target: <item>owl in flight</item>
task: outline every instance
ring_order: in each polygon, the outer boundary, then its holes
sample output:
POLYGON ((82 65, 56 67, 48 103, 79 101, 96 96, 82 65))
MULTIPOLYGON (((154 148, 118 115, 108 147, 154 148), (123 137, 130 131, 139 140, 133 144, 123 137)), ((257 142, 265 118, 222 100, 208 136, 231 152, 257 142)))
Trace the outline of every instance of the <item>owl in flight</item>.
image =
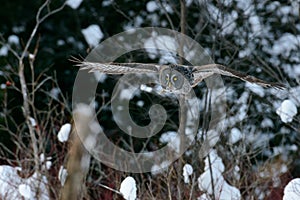
POLYGON ((81 61, 75 58, 76 66, 82 67, 81 70, 89 70, 89 72, 93 72, 97 71, 108 74, 118 74, 141 73, 158 73, 159 77, 159 81, 161 85, 165 90, 170 91, 176 93, 182 93, 187 94, 191 89, 191 87, 194 87, 204 79, 216 74, 233 77, 268 88, 285 89, 284 85, 280 83, 274 83, 265 81, 238 71, 233 70, 229 68, 219 64, 210 64, 198 66, 189 66, 176 64, 164 65, 155 64, 137 63, 99 63, 95 62, 81 61))

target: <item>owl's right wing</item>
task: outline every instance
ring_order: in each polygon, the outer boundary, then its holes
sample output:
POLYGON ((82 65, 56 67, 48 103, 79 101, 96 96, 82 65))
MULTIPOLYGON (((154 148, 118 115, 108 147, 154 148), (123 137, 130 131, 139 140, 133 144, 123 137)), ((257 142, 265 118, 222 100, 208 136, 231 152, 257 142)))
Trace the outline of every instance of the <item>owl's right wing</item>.
POLYGON ((250 75, 234 70, 219 64, 206 64, 208 65, 196 66, 193 69, 193 74, 195 78, 195 82, 193 86, 195 85, 204 79, 214 74, 218 74, 226 76, 238 78, 244 81, 257 84, 258 85, 268 88, 285 89, 285 85, 281 83, 268 82, 250 75))
POLYGON ((138 73, 158 73, 160 68, 161 68, 161 65, 154 64, 134 63, 101 63, 85 61, 81 61, 77 59, 74 59, 71 61, 76 62, 75 66, 77 66, 81 67, 80 70, 89 70, 89 72, 95 72, 97 71, 108 74, 119 74, 138 73))

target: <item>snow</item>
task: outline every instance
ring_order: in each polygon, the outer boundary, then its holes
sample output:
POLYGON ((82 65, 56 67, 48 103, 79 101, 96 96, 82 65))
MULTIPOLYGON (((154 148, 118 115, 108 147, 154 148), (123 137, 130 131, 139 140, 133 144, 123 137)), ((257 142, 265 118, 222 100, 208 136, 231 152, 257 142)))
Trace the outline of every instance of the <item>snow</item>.
POLYGON ((58 45, 56 46, 61 46, 65 45, 65 41, 61 39, 59 39, 60 40, 57 40, 56 44, 58 45))
POLYGON ((229 13, 225 13, 215 6, 211 4, 208 4, 207 7, 210 14, 210 18, 213 24, 214 23, 218 22, 217 23, 222 26, 221 29, 221 33, 224 35, 231 34, 236 28, 236 23, 235 21, 238 17, 238 13, 234 10, 233 10, 229 13))
POLYGON ((249 1, 243 0, 241 1, 239 0, 237 2, 236 0, 237 6, 238 8, 242 10, 243 10, 245 15, 249 15, 252 11, 253 9, 253 5, 252 1, 248 0, 249 1))
POLYGON ((287 123, 292 122, 293 118, 297 113, 297 109, 296 105, 292 101, 288 99, 283 101, 280 106, 276 111, 276 112, 280 117, 282 121, 282 122, 287 123))
POLYGON ((144 101, 140 100, 138 101, 137 102, 137 106, 142 107, 144 106, 144 101))
POLYGON ((71 124, 67 123, 63 125, 57 135, 59 141, 62 142, 66 142, 68 140, 71 129, 71 124))
POLYGON ((268 118, 264 118, 261 123, 261 127, 264 128, 273 128, 274 126, 274 124, 272 120, 268 118))
MULTIPOLYGON (((299 99, 300 95, 300 85, 295 87, 294 87, 289 90, 289 98, 296 106, 300 106, 300 97, 299 99)), ((300 66, 299 67, 300 69, 300 66)), ((300 73, 299 74, 300 76, 300 73)))
POLYGON ((52 88, 50 91, 50 95, 53 99, 58 100, 58 96, 60 93, 60 89, 58 88, 52 88))
POLYGON ((23 25, 19 26, 14 26, 12 27, 12 31, 15 33, 20 33, 25 31, 25 26, 21 26, 23 25))
POLYGON ((31 53, 29 53, 29 58, 30 60, 34 60, 35 59, 35 55, 31 53))
POLYGON ((61 186, 64 186, 66 180, 68 175, 67 169, 65 169, 62 165, 59 170, 58 177, 59 180, 61 184, 61 186))
POLYGON ((271 51, 269 52, 273 55, 283 55, 284 57, 288 57, 291 55, 291 51, 293 50, 297 51, 299 49, 300 41, 300 35, 297 35, 297 36, 290 33, 284 33, 279 39, 275 41, 271 51))
POLYGON ((35 127, 37 124, 35 119, 31 117, 29 117, 29 120, 32 126, 35 127))
POLYGON ((8 54, 8 46, 7 45, 3 45, 0 50, 0 56, 7 56, 8 54))
POLYGON ((189 177, 190 176, 192 175, 193 171, 193 169, 191 165, 189 164, 185 164, 183 168, 183 173, 184 181, 185 183, 189 183, 190 182, 189 177))
POLYGON ((254 34, 255 35, 259 35, 262 30, 262 25, 261 27, 260 21, 258 16, 254 15, 255 16, 250 16, 249 19, 249 21, 251 25, 251 29, 254 34))
POLYGON ((48 171, 51 167, 52 165, 51 159, 53 158, 51 157, 49 157, 45 158, 45 156, 44 153, 40 154, 40 162, 45 164, 42 166, 42 169, 45 169, 45 166, 48 171))
POLYGON ((159 9, 159 8, 156 2, 154 1, 150 1, 146 4, 146 8, 148 12, 153 12, 158 9, 159 9))
POLYGON ((210 169, 209 165, 210 163, 208 157, 205 158, 205 169, 204 173, 202 173, 198 179, 198 186, 200 190, 206 192, 211 195, 216 194, 215 198, 218 199, 226 200, 228 199, 237 200, 241 199, 241 195, 239 190, 236 187, 229 185, 222 175, 225 169, 225 167, 222 161, 222 160, 217 154, 215 150, 212 150, 209 154, 211 162, 211 172, 210 169), (212 186, 212 182, 213 180, 214 188, 212 186), (214 193, 213 192, 213 188, 214 189, 214 193))
POLYGON ((287 184, 287 185, 284 190, 283 200, 299 200, 300 198, 300 178, 296 178, 292 180, 287 184))
POLYGON ((125 178, 122 182, 120 187, 120 191, 125 199, 128 200, 135 200, 137 195, 136 192, 137 194, 136 182, 134 178, 129 176, 125 178))
POLYGON ((91 25, 85 29, 81 29, 83 30, 81 31, 84 36, 85 39, 89 46, 93 47, 97 46, 100 41, 104 36, 104 35, 99 26, 95 24, 93 24, 91 25))
POLYGON ((104 83, 107 77, 107 74, 103 73, 98 72, 100 71, 96 71, 92 73, 94 74, 96 80, 98 81, 96 82, 103 83, 104 83))
POLYGON ((151 173, 152 175, 156 175, 162 173, 167 170, 167 167, 171 164, 170 161, 166 160, 162 162, 163 163, 153 165, 151 168, 151 173))
POLYGON ((205 193, 203 194, 199 197, 198 196, 197 200, 211 200, 211 199, 208 194, 205 193))
POLYGON ((18 189, 20 194, 26 199, 32 199, 32 192, 29 185, 25 184, 20 184, 22 185, 19 185, 18 189))
POLYGON ((240 140, 242 139, 242 134, 240 130, 238 128, 234 127, 233 129, 232 127, 229 137, 229 142, 230 144, 234 144, 240 140))
POLYGON ((216 131, 213 129, 209 130, 208 131, 205 135, 202 130, 199 130, 198 135, 197 133, 197 137, 200 141, 202 137, 205 141, 207 141, 208 142, 210 147, 214 146, 218 141, 220 137, 220 134, 216 131))
POLYGON ((169 52, 177 52, 178 46, 178 42, 173 38, 169 36, 165 35, 157 35, 157 33, 153 33, 151 37, 144 42, 144 47, 148 54, 151 59, 155 59, 159 54, 159 57, 160 61, 166 61, 172 63, 177 62, 175 61, 173 56, 170 56, 170 53, 161 53, 161 50, 165 50, 169 52))
POLYGON ((66 3, 66 5, 70 6, 72 9, 77 9, 79 7, 83 0, 67 0, 66 3))
POLYGON ((125 99, 129 100, 133 97, 137 90, 137 88, 132 86, 127 87, 129 88, 123 88, 121 91, 119 96, 120 100, 127 100, 125 99))
POLYGON ((1 89, 3 90, 7 88, 6 84, 2 83, 0 86, 1 89))
POLYGON ((35 173, 31 176, 27 178, 22 178, 19 176, 17 171, 21 171, 21 167, 14 167, 6 165, 1 165, 0 168, 0 199, 12 200, 19 199, 24 199, 22 198, 34 200, 37 199, 32 195, 36 193, 38 189, 40 193, 40 199, 46 200, 50 199, 48 191, 47 186, 48 185, 46 177, 44 176, 39 175, 35 173), (39 177, 41 176, 41 182, 37 181, 38 176, 39 177))
POLYGON ((246 82, 245 87, 249 89, 256 94, 261 97, 264 97, 265 95, 265 91, 263 87, 259 85, 252 83, 246 82))
POLYGON ((19 37, 15 35, 10 35, 8 38, 8 43, 11 44, 19 45, 20 44, 19 37))
POLYGON ((162 143, 167 143, 168 148, 169 147, 177 153, 181 152, 180 151, 180 137, 178 133, 174 131, 170 131, 163 133, 160 138, 159 141, 162 143))

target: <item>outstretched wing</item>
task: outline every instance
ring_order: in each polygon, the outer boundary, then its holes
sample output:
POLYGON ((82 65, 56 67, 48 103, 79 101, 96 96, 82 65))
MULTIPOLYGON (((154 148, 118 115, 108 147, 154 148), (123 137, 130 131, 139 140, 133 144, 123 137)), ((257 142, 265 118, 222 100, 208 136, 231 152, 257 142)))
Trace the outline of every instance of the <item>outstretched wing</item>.
POLYGON ((89 70, 89 72, 93 72, 97 71, 108 74, 119 74, 138 73, 157 73, 162 65, 153 64, 133 63, 101 63, 85 61, 81 61, 75 58, 75 60, 73 57, 72 61, 77 63, 74 65, 77 66, 81 67, 80 70, 89 70))
POLYGON ((285 87, 282 83, 267 82, 250 75, 237 71, 231 69, 219 64, 207 64, 209 65, 197 66, 193 67, 194 82, 193 86, 197 85, 200 82, 205 78, 206 78, 214 74, 218 74, 227 76, 232 77, 238 78, 244 81, 257 84, 264 87, 271 88, 281 89, 285 89, 285 87))

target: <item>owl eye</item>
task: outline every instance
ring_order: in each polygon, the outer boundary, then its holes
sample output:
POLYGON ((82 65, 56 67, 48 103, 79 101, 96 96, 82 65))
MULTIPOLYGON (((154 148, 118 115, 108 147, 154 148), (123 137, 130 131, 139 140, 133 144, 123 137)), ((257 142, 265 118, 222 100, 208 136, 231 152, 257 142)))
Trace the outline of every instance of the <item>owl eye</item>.
POLYGON ((173 78, 173 81, 177 81, 178 79, 177 75, 176 77, 175 75, 173 78))
POLYGON ((169 81, 169 75, 165 75, 167 76, 165 77, 166 81, 169 81))

